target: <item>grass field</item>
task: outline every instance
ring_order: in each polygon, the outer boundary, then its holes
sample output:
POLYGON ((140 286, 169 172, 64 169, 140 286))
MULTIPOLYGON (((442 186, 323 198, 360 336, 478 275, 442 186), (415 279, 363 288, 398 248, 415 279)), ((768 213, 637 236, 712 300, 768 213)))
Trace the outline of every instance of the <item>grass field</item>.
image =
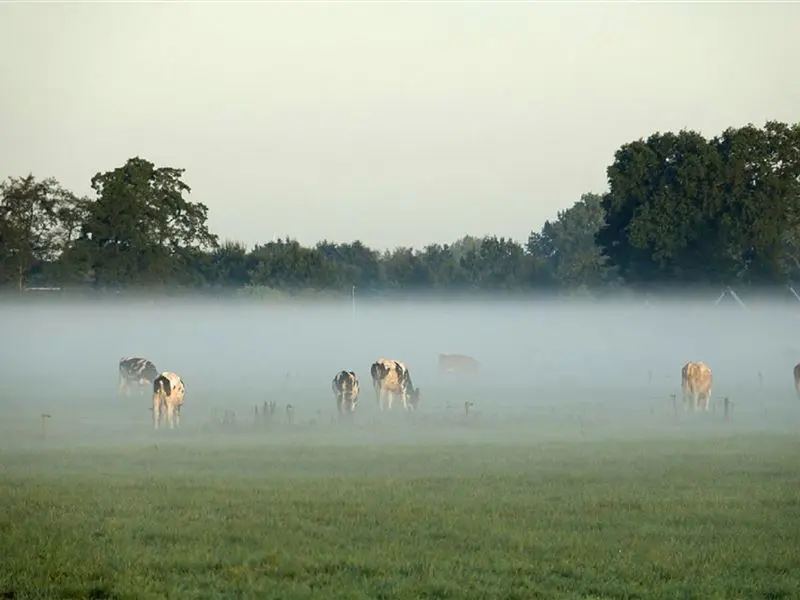
POLYGON ((360 305, 354 320, 350 305, 295 308, 220 306, 213 309, 176 303, 173 307, 55 306, 0 312, 6 343, 0 379, 0 598, 353 599, 479 598, 484 599, 755 599, 800 597, 800 405, 793 388, 796 307, 745 313, 713 307, 574 309, 557 305, 360 305), (179 430, 152 431, 150 396, 117 398, 117 360, 136 353, 182 375, 188 388, 179 430), (369 364, 383 354, 403 359, 423 392, 418 413, 380 414, 369 384, 369 364), (691 357, 706 360, 714 370, 713 412, 688 416, 679 407, 680 366, 691 357), (341 368, 355 368, 362 381, 362 398, 352 422, 336 423, 330 379, 341 368), (448 377, 437 372, 437 351, 472 352, 483 363, 479 378, 448 377), (271 423, 255 422, 253 406, 275 400, 278 408, 271 423))
POLYGON ((460 435, 437 445, 433 435, 404 443, 400 439, 380 445, 321 438, 309 445, 299 436, 208 436, 161 432, 138 444, 76 447, 20 447, 3 450, 0 488, 0 597, 7 598, 504 598, 748 598, 799 598, 800 590, 800 441, 792 434, 738 431, 721 427, 712 433, 639 439, 500 440, 503 436, 460 435))

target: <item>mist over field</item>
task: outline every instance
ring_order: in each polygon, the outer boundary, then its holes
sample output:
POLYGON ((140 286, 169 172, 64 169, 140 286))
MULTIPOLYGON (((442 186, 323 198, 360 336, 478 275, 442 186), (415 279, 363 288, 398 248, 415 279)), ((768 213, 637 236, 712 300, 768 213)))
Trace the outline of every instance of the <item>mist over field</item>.
POLYGON ((134 444, 173 440, 316 443, 438 443, 451 439, 489 441, 580 439, 612 434, 620 438, 753 429, 795 429, 800 423, 800 403, 792 386, 792 369, 799 359, 795 326, 800 316, 793 304, 762 304, 745 311, 727 298, 718 306, 713 299, 671 300, 654 306, 627 300, 597 304, 575 301, 500 301, 454 298, 446 301, 356 302, 355 312, 349 300, 288 305, 184 300, 140 302, 48 302, 5 306, 0 313, 3 341, 0 448, 42 444, 42 413, 51 415, 45 422, 46 445, 134 444), (179 430, 153 432, 149 391, 117 398, 118 360, 125 355, 152 359, 159 371, 170 370, 183 376, 187 392, 179 430), (399 400, 390 415, 379 413, 369 374, 370 363, 381 356, 405 361, 422 395, 417 412, 405 419, 399 400), (684 415, 680 394, 680 368, 687 360, 703 360, 713 369, 712 414, 684 415), (330 379, 341 369, 354 370, 362 383, 358 406, 352 423, 337 423, 330 379), (468 354, 482 363, 478 375, 438 373, 437 356, 439 352, 468 354), (278 405, 271 428, 256 427, 252 408, 272 400, 278 405), (734 405, 729 422, 722 420, 722 399, 728 396, 734 405), (235 412, 235 424, 220 428, 225 411, 235 412), (285 405, 295 407, 294 423, 288 426, 285 405), (677 394, 677 417, 670 395, 677 394), (466 416, 464 402, 474 403, 466 416))

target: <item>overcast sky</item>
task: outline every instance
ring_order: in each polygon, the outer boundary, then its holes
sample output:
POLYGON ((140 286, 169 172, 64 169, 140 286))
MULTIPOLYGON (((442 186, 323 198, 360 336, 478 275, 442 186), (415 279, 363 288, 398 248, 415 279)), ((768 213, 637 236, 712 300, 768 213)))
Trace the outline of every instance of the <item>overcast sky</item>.
POLYGON ((78 194, 90 193, 90 178, 137 155, 163 166, 186 168, 184 179, 193 190, 188 199, 208 204, 210 227, 222 237, 251 244, 287 235, 309 245, 323 238, 340 242, 358 239, 378 248, 452 241, 466 234, 509 236, 521 241, 585 193, 607 190, 605 170, 620 144, 660 131, 693 128, 710 137, 730 125, 800 120, 800 4, 410 3, 57 3, 0 4, 0 175, 53 176, 78 194))

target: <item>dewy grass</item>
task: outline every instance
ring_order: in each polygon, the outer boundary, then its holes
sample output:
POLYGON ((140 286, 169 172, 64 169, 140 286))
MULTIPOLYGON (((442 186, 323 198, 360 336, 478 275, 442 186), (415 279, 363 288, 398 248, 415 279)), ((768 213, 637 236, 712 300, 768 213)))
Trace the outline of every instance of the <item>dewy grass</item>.
POLYGON ((345 598, 654 598, 800 598, 800 456, 796 437, 753 433, 720 439, 499 444, 455 443, 444 445, 326 446, 256 445, 231 448, 182 443, 58 451, 23 450, 4 454, 0 484, 0 598, 345 598))

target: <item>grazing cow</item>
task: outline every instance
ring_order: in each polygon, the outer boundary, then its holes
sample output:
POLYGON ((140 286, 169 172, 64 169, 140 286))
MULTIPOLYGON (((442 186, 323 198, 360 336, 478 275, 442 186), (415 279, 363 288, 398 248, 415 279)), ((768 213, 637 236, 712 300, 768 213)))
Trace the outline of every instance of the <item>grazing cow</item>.
POLYGON ((794 384, 799 399, 800 397, 800 362, 794 368, 794 384))
POLYGON ((358 379, 354 372, 342 370, 332 379, 332 388, 336 401, 338 411, 340 415, 345 414, 352 414, 355 410, 360 389, 358 379))
POLYGON ((395 395, 400 395, 405 410, 408 411, 416 408, 418 404, 420 395, 420 389, 413 386, 408 369, 401 361, 386 359, 380 359, 372 364, 370 371, 373 382, 373 386, 377 394, 380 410, 384 410, 384 399, 388 398, 388 410, 392 408, 393 400, 395 395))
POLYGON ((130 396, 131 386, 137 386, 141 391, 141 386, 151 386, 158 374, 158 372, 154 364, 148 359, 137 357, 122 357, 119 362, 119 378, 118 395, 121 395, 124 390, 126 396, 130 396))
POLYGON ((439 372, 446 373, 454 373, 459 372, 473 374, 478 374, 480 363, 475 359, 467 355, 455 354, 447 354, 439 353, 438 358, 438 366, 439 372))
POLYGON ((162 414, 164 417, 172 430, 180 421, 180 411, 184 402, 185 390, 185 386, 181 378, 177 374, 165 371, 156 377, 153 383, 153 417, 154 429, 158 429, 162 414))
POLYGON ((681 373, 683 398, 684 406, 690 405, 692 411, 702 408, 703 410, 708 411, 712 385, 712 372, 710 368, 702 362, 693 362, 689 361, 683 367, 681 373))
POLYGON ((389 370, 394 368, 395 361, 389 359, 381 358, 374 362, 371 366, 370 372, 375 393, 376 401, 380 402, 381 385, 381 381, 389 371, 389 370))

